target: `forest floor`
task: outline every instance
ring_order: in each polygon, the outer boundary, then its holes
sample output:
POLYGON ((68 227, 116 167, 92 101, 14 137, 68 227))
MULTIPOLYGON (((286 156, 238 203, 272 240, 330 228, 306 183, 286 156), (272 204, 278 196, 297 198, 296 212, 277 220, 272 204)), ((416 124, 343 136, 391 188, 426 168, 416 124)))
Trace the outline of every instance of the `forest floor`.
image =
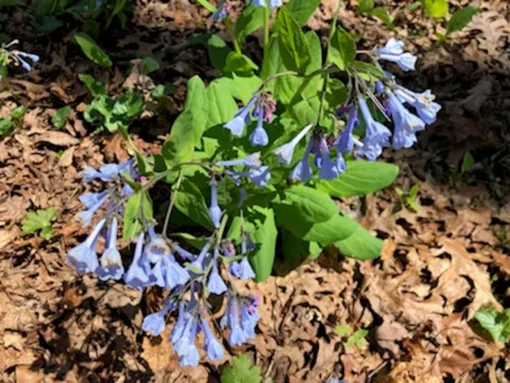
MULTIPOLYGON (((419 56, 418 71, 400 76, 398 80, 411 89, 431 89, 443 107, 437 123, 421 135, 417 148, 384 154, 386 160, 398 164, 402 170, 395 184, 377 194, 341 202, 368 230, 386 240, 381 259, 363 262, 338 257, 327 251, 317 260, 290 270, 287 264, 278 264, 267 282, 245 286, 261 294, 261 316, 255 340, 240 349, 230 349, 222 363, 203 363, 197 368, 181 368, 166 338, 170 329, 156 339, 141 331, 142 314, 153 311, 162 301, 156 289, 145 296, 118 283, 104 283, 91 276, 80 277, 66 262, 66 252, 87 234, 73 218, 81 208, 78 198, 84 189, 79 172, 84 166, 128 159, 130 154, 119 135, 93 133, 81 116, 89 93, 75 74, 88 72, 108 83, 110 95, 135 87, 166 83, 176 87, 166 113, 158 118, 148 113, 133 125, 134 143, 145 153, 158 152, 184 100, 187 79, 197 74, 209 81, 217 75, 208 61, 205 47, 191 44, 189 37, 212 28, 206 13, 187 0, 137 0, 133 22, 124 30, 112 31, 101 44, 116 64, 111 70, 99 69, 81 55, 78 47, 71 42, 72 30, 56 38, 40 36, 27 27, 23 8, 13 11, 2 31, 20 40, 24 51, 40 54, 42 60, 31 73, 15 72, 8 90, 0 93, 0 117, 8 116, 17 103, 28 106, 23 124, 0 140, 0 381, 5 382, 213 382, 218 381, 222 366, 237 354, 245 353, 261 368, 263 376, 276 382, 323 382, 332 377, 349 382, 510 382, 510 345, 492 342, 472 318, 480 307, 510 308, 510 48, 510 4, 507 0, 475 1, 481 9, 467 29, 456 33, 445 43, 439 43, 434 35, 445 28, 418 11, 400 13, 393 33, 380 22, 355 12, 355 1, 345 1, 338 17, 345 28, 364 37, 358 43, 368 48, 382 44, 392 35, 406 41, 406 48, 419 56), (59 211, 50 241, 33 235, 21 236, 21 223, 28 211, 56 207, 59 211), (152 78, 128 69, 133 60, 148 55, 155 57, 161 66, 152 78), (57 109, 71 104, 71 115, 62 130, 56 130, 49 121, 57 109), (408 206, 395 189, 406 191, 419 184, 416 212, 408 206), (351 347, 348 330, 367 329, 365 341, 351 347), (474 165, 461 171, 467 151, 474 157, 474 165)), ((331 20, 336 2, 325 0, 307 27, 323 31, 331 20)), ((388 0, 384 2, 393 15, 409 2, 388 0)), ((257 39, 252 39, 253 55, 258 54, 257 39)), ((468 1, 453 1, 460 6, 468 1)))

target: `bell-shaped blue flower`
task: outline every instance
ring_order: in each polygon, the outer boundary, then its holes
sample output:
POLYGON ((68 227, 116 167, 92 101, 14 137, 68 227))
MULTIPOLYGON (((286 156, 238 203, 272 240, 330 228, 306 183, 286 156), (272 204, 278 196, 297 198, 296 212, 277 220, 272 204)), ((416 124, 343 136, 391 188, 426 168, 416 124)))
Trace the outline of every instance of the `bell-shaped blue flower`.
POLYGON ((396 39, 395 38, 391 38, 386 44, 386 45, 378 50, 379 54, 396 55, 400 55, 404 53, 404 42, 396 39))
POLYGON ((363 98, 358 99, 360 109, 364 119, 366 125, 365 144, 376 147, 378 146, 382 148, 389 145, 389 138, 391 135, 391 131, 386 127, 382 124, 374 120, 366 102, 363 98))
POLYGON ((213 265, 211 271, 208 278, 207 284, 206 286, 208 290, 214 294, 219 295, 224 294, 227 290, 227 286, 219 273, 217 257, 219 256, 217 248, 215 251, 215 256, 213 260, 212 259, 213 265))
POLYGON ((260 166, 262 167, 256 169, 252 169, 248 172, 242 174, 251 180, 255 186, 262 188, 264 188, 268 186, 269 181, 271 178, 271 174, 268 166, 260 166))
POLYGON ((165 287, 170 290, 175 288, 177 286, 186 284, 190 280, 190 275, 187 270, 178 263, 176 261, 173 255, 170 255, 165 258, 167 265, 166 263, 165 283, 166 281, 165 287))
POLYGON ((357 114, 357 110, 355 106, 351 106, 348 112, 348 116, 345 128, 336 141, 335 144, 337 152, 342 153, 352 153, 354 146, 354 141, 353 132, 354 128, 358 125, 359 121, 357 114))
POLYGON ((269 5, 270 9, 273 9, 278 8, 282 6, 282 0, 269 0, 269 5))
POLYGON ((118 227, 117 219, 114 217, 108 232, 107 247, 100 260, 100 267, 96 271, 96 272, 101 280, 106 280, 113 279, 117 280, 121 279, 124 272, 121 255, 117 248, 117 225, 118 227))
POLYGON ((147 261, 143 260, 144 234, 145 233, 141 232, 138 237, 135 249, 133 261, 124 276, 124 280, 127 285, 131 287, 135 288, 141 291, 148 285, 149 281, 149 277, 150 269, 147 261))
POLYGON ((153 336, 157 336, 161 334, 165 327, 166 323, 165 316, 169 311, 174 309, 175 305, 174 302, 167 302, 161 310, 157 312, 147 315, 144 319, 142 325, 142 329, 147 332, 150 332, 153 336))
POLYGON ((217 361, 221 360, 223 357, 223 347, 214 335, 211 330, 206 320, 202 318, 201 323, 201 327, 204 333, 205 341, 205 349, 210 360, 217 361))
POLYGON ((242 260, 235 262, 230 262, 230 273, 237 278, 245 280, 246 279, 254 279, 255 275, 254 271, 246 255, 242 260))
POLYGON ((288 166, 289 166, 292 161, 293 156, 295 148, 297 145, 310 130, 312 129, 313 125, 311 124, 305 127, 290 141, 288 143, 274 149, 273 152, 278 158, 279 162, 288 166))
POLYGON ((80 200, 87 208, 87 210, 82 211, 77 214, 77 218, 82 222, 84 228, 89 226, 95 214, 104 204, 108 198, 107 191, 102 193, 87 193, 81 196, 80 200))
POLYGON ((70 250, 68 254, 68 261, 72 266, 76 268, 79 273, 95 272, 99 265, 96 252, 95 251, 95 247, 101 231, 107 220, 104 219, 98 222, 91 233, 83 243, 70 250))
POLYGON ((254 146, 267 146, 269 142, 269 138, 263 124, 264 120, 264 114, 262 105, 255 108, 255 112, 256 111, 255 115, 257 116, 257 123, 255 128, 252 132, 249 137, 250 143, 254 146))
POLYGON ((160 235, 156 234, 153 227, 149 225, 148 231, 150 240, 146 247, 145 251, 147 258, 152 264, 157 262, 170 253, 170 248, 167 243, 165 239, 160 235))
POLYGON ((241 307, 241 327, 244 333, 249 340, 255 337, 255 328, 259 318, 258 313, 253 314, 247 305, 243 304, 241 307))
POLYGON ((257 100, 259 96, 258 92, 250 99, 248 103, 237 111, 232 120, 231 120, 224 125, 225 128, 230 130, 232 134, 238 137, 241 137, 247 124, 249 124, 251 120, 250 116, 250 112, 252 108, 257 100))
POLYGON ((211 189, 211 203, 209 208, 209 212, 211 220, 214 226, 214 227, 218 229, 220 227, 220 223, 222 212, 218 204, 217 193, 217 183, 215 179, 213 178, 210 183, 211 189))
POLYGON ((217 10, 213 13, 212 18, 215 22, 224 20, 227 16, 228 14, 228 8, 224 2, 222 0, 218 5, 217 10))
POLYGON ((329 180, 336 179, 340 173, 339 169, 337 169, 336 164, 331 160, 327 143, 323 136, 320 140, 319 148, 320 154, 320 162, 319 179, 329 180))
POLYGON ((196 258, 192 263, 193 267, 203 271, 205 266, 204 264, 206 260, 206 257, 211 246, 211 241, 207 241, 206 243, 201 250, 199 254, 196 258))
POLYGON ((313 174, 312 169, 309 162, 309 157, 311 150, 313 144, 311 139, 308 145, 301 160, 297 163, 291 174, 291 179, 296 181, 300 181, 306 183, 313 178, 313 174))
POLYGON ((425 123, 415 115, 409 112, 393 92, 387 90, 387 94, 389 99, 389 107, 395 124, 395 128, 393 138, 393 146, 395 149, 408 148, 412 146, 417 141, 416 132, 421 131, 425 129, 425 123))
POLYGON ((177 340, 181 338, 186 326, 186 315, 188 315, 185 310, 186 310, 184 305, 182 302, 179 306, 178 313, 178 317, 176 322, 173 327, 172 331, 170 335, 170 341, 173 345, 174 344, 178 341, 177 340))
POLYGON ((252 0, 252 4, 256 7, 266 7, 266 0, 252 0))
POLYGON ((415 70, 416 60, 417 62, 417 56, 407 52, 399 55, 385 54, 380 54, 379 57, 380 59, 396 63, 404 72, 415 70))
POLYGON ((261 166, 261 162, 260 158, 261 156, 260 152, 256 152, 256 153, 251 154, 244 158, 233 160, 219 161, 215 164, 221 166, 246 166, 252 168, 257 168, 261 166))
POLYGON ((237 302, 233 302, 231 306, 231 312, 229 313, 230 333, 228 337, 228 341, 231 346, 239 346, 243 344, 247 340, 247 336, 244 332, 239 322, 239 306, 237 302))
POLYGON ((427 124, 433 124, 437 119, 437 114, 441 109, 441 105, 433 101, 435 97, 430 90, 424 92, 419 94, 406 89, 402 90, 398 89, 395 93, 398 98, 404 102, 406 102, 413 106, 416 110, 420 118, 427 124))

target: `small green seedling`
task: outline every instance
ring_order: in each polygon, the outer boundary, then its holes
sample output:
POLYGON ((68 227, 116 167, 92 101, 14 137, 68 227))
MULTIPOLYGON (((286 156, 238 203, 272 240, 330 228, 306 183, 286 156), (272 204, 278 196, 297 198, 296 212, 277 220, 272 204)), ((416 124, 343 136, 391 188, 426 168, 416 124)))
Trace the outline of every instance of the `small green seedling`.
POLYGON ((243 354, 234 358, 231 363, 224 370, 221 376, 221 383, 259 383, 262 381, 261 372, 260 368, 253 366, 247 356, 243 354))
POLYGON ((396 194, 400 197, 400 201, 402 205, 409 210, 416 213, 419 211, 420 206, 418 202, 418 193, 420 188, 420 184, 414 184, 408 192, 404 192, 401 188, 397 187, 395 188, 396 194))
POLYGON ((484 309, 479 311, 474 315, 475 319, 480 323, 481 327, 485 329, 492 337, 494 341, 499 342, 506 342, 510 335, 510 309, 507 309, 502 312, 499 312, 493 309, 484 309))
POLYGON ((55 219, 57 212, 57 208, 50 208, 45 210, 37 210, 37 212, 28 212, 26 218, 22 222, 22 230, 24 235, 35 233, 39 231, 41 232, 39 234, 43 239, 48 240, 52 237, 53 233, 52 221, 55 219))
POLYGON ((334 332, 338 335, 344 338, 347 337, 346 345, 349 347, 356 347, 360 349, 366 348, 366 341, 365 339, 368 334, 368 330, 364 329, 359 329, 353 333, 353 329, 348 325, 339 325, 335 327, 334 332))
POLYGON ((0 118, 0 137, 7 135, 16 125, 22 122, 25 112, 25 106, 19 106, 11 111, 11 117, 0 118))
POLYGON ((60 129, 64 127, 65 123, 70 115, 71 109, 69 105, 59 109, 51 119, 52 124, 55 128, 60 129))

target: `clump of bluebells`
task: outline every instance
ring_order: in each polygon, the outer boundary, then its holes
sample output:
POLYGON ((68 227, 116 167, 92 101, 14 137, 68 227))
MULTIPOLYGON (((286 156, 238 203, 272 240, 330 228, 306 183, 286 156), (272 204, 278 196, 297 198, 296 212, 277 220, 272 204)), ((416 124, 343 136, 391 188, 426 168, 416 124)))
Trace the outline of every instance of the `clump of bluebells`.
MULTIPOLYGON (((393 75, 381 66, 387 61, 407 72, 415 68, 416 56, 404 51, 404 42, 392 38, 385 46, 369 51, 357 51, 353 40, 347 32, 333 24, 326 60, 311 55, 321 53, 320 38, 313 32, 303 33, 296 18, 302 21, 303 13, 295 14, 278 0, 252 0, 252 6, 264 8, 264 58, 260 73, 256 73, 258 66, 240 50, 242 39, 237 37, 244 26, 233 27, 227 2, 219 2, 218 7, 201 0, 216 21, 224 21, 231 36, 234 50, 212 60, 225 77, 205 85, 197 76, 188 81, 188 98, 183 112, 176 120, 161 153, 147 158, 133 146, 136 158, 120 164, 107 164, 98 169, 86 168, 82 174, 85 182, 103 186, 103 190, 83 194, 80 199, 86 209, 78 214, 85 227, 94 224, 89 238, 69 252, 68 261, 81 273, 96 273, 101 280, 120 280, 139 291, 156 285, 166 291, 165 303, 160 311, 148 314, 143 321, 143 329, 155 335, 163 333, 168 315, 177 316, 169 338, 182 365, 196 366, 200 359, 197 337, 203 332, 203 348, 209 360, 221 360, 224 352, 223 342, 238 346, 254 338, 258 319, 258 297, 239 293, 235 280, 263 280, 270 275, 279 239, 285 252, 308 254, 333 243, 344 255, 366 259, 378 257, 382 242, 364 232, 355 221, 340 213, 331 197, 340 194, 336 180, 348 171, 352 162, 362 163, 367 174, 385 148, 410 148, 417 140, 417 134, 435 121, 440 108, 430 91, 414 92, 398 84, 393 75), (172 184, 166 216, 161 226, 155 221, 149 190, 160 182, 172 184), (194 225, 194 235, 168 232, 169 225, 184 227, 176 214, 172 214, 174 207, 194 225), (132 261, 123 258, 117 246, 120 225, 123 238, 135 241, 132 261), (211 300, 211 295, 224 297, 224 310, 217 316, 211 300), (269 33, 271 16, 279 33, 269 33), (366 61, 357 60, 358 55, 366 57, 366 61)), ((341 184, 366 193, 374 191, 368 178, 357 184, 358 177, 344 178, 341 184)), ((389 185, 396 174, 390 167, 389 185)), ((130 141, 127 131, 120 132, 130 141)))
POLYGON ((24 52, 13 48, 15 45, 19 44, 19 40, 14 40, 9 43, 0 46, 0 81, 4 80, 7 76, 7 66, 10 65, 16 66, 20 66, 28 72, 32 70, 32 64, 39 62, 39 56, 34 54, 24 52))

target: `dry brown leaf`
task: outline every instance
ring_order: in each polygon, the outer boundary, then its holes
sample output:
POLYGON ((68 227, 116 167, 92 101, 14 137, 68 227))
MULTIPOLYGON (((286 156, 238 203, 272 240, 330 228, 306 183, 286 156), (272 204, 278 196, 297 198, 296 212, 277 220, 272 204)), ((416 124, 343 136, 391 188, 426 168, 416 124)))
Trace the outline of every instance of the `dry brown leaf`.
POLYGON ((35 141, 38 142, 45 142, 50 143, 57 146, 64 146, 64 147, 78 144, 79 140, 66 133, 62 132, 53 131, 49 131, 37 137, 35 141))

